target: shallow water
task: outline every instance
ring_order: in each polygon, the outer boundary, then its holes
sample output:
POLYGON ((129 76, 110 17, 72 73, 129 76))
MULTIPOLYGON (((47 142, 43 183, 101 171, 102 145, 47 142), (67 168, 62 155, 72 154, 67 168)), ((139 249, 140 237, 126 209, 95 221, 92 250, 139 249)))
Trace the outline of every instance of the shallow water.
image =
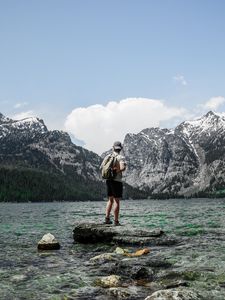
MULTIPOLYGON (((83 287, 92 285, 94 279, 84 263, 91 257, 95 255, 96 246, 73 244, 72 230, 75 222, 91 221, 102 222, 104 216, 105 202, 56 202, 54 203, 0 203, 0 299, 64 299, 68 297, 75 298, 78 290, 83 287), (44 234, 49 232, 53 233, 62 246, 59 251, 37 252, 37 243, 44 234)), ((169 234, 174 234, 188 240, 185 243, 172 247, 162 247, 158 249, 169 261, 173 262, 176 270, 185 272, 191 286, 203 292, 206 299, 225 299, 225 199, 203 199, 177 200, 151 200, 123 201, 121 207, 121 222, 125 225, 130 225, 140 228, 154 228, 159 227, 169 234)))

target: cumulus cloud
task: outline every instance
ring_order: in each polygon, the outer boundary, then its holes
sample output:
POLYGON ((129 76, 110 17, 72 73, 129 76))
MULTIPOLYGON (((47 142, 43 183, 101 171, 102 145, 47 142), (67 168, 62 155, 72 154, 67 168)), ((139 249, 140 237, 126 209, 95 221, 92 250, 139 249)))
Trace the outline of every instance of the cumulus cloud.
POLYGON ((15 114, 10 117, 15 120, 19 120, 31 117, 35 117, 35 113, 31 110, 23 112, 16 114, 15 114))
POLYGON ((28 102, 22 102, 21 103, 17 103, 14 105, 14 109, 15 107, 17 109, 25 106, 28 105, 28 102))
POLYGON ((218 97, 213 97, 208 100, 208 101, 201 105, 199 106, 206 110, 211 110, 216 111, 219 107, 225 103, 225 98, 221 96, 216 96, 218 97))
POLYGON ((147 127, 157 127, 163 122, 171 120, 175 118, 180 118, 186 111, 182 108, 174 107, 170 107, 164 104, 164 102, 160 100, 141 98, 128 98, 118 102, 112 101, 105 105, 98 104, 87 107, 80 107, 73 110, 67 117, 65 123, 65 129, 72 134, 78 139, 84 141, 86 148, 100 154, 104 151, 110 148, 115 140, 123 140, 126 133, 136 133, 147 127))
POLYGON ((187 84, 187 81, 185 79, 183 75, 177 75, 173 77, 174 81, 184 86, 188 85, 187 84))

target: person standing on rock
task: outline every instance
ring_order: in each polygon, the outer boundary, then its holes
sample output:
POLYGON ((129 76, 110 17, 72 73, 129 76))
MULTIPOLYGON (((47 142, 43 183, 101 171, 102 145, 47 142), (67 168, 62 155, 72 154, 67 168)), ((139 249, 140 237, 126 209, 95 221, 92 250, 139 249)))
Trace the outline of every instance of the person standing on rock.
POLYGON ((113 158, 112 163, 112 168, 111 166, 113 173, 112 178, 106 179, 106 183, 108 200, 106 207, 105 225, 106 224, 112 224, 112 221, 110 219, 110 215, 113 205, 114 207, 114 225, 116 226, 121 225, 119 222, 120 200, 122 197, 123 190, 122 175, 126 168, 126 164, 124 156, 120 154, 123 147, 122 146, 121 142, 117 141, 113 144, 112 152, 105 157, 101 165, 101 169, 103 167, 107 161, 109 161, 110 157, 112 157, 113 158))

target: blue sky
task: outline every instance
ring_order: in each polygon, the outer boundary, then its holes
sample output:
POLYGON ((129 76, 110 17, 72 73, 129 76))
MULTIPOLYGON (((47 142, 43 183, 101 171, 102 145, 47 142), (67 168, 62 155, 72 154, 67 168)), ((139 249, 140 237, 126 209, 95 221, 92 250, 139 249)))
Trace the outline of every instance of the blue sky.
MULTIPOLYGON (((191 115, 198 108, 216 97, 225 97, 225 1, 219 0, 113 0, 79 0, 41 0, 37 1, 27 0, 0 0, 0 112, 8 116, 18 116, 35 115, 44 119, 49 128, 66 129, 79 138, 83 139, 71 125, 64 126, 69 117, 77 118, 70 114, 80 107, 88 108, 93 105, 99 104, 106 108, 111 100, 119 104, 122 99, 132 98, 157 99, 163 102, 166 107, 186 110, 187 114, 182 113, 183 117, 191 115)), ((171 118, 156 121, 155 125, 174 123, 171 118)), ((215 107, 219 111, 225 111, 225 106, 223 100, 215 107)), ((90 123, 89 118, 83 126, 90 123)), ((97 119, 99 113, 95 111, 97 119)), ((150 121, 149 126, 154 125, 150 121)))

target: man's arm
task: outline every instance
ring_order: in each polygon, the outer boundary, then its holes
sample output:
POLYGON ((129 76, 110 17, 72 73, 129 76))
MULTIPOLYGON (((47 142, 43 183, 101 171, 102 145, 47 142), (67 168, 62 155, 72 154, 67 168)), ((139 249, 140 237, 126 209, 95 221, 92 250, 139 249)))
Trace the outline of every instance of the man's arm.
POLYGON ((126 162, 123 160, 119 160, 121 161, 117 161, 117 162, 113 169, 117 172, 116 173, 122 172, 125 171, 126 167, 126 162))
POLYGON ((120 171, 123 171, 121 172, 125 171, 126 167, 126 165, 125 161, 121 160, 119 164, 120 171))

